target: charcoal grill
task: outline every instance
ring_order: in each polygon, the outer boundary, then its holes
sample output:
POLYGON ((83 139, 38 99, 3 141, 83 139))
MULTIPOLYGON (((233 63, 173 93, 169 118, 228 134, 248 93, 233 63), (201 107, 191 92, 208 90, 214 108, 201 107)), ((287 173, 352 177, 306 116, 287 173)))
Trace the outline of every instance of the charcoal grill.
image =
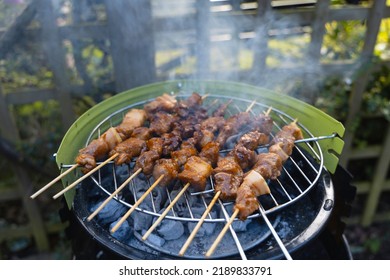
MULTIPOLYGON (((226 114, 227 116, 250 109, 251 114, 258 114, 271 108, 270 114, 274 122, 273 135, 284 125, 297 119, 305 138, 296 145, 293 154, 283 168, 282 174, 277 180, 269 182, 271 194, 259 198, 263 210, 248 217, 247 230, 242 232, 239 226, 232 227, 215 252, 213 258, 271 258, 286 257, 319 234, 327 224, 333 208, 335 199, 331 175, 337 168, 337 157, 341 152, 343 145, 342 137, 344 130, 342 125, 327 115, 309 105, 298 100, 259 88, 236 83, 204 81, 175 81, 149 85, 120 94, 94 107, 81 117, 69 130, 64 139, 56 156, 57 163, 61 169, 69 168, 77 153, 78 149, 86 145, 110 127, 118 124, 129 109, 139 107, 165 92, 175 94, 178 99, 186 97, 194 91, 208 95, 204 105, 211 110, 215 104, 232 101, 226 114), (303 222, 293 221, 291 217, 302 217, 303 222)), ((186 234, 172 241, 164 241, 162 246, 158 239, 141 241, 142 230, 131 232, 132 241, 122 242, 110 234, 107 225, 99 224, 99 218, 88 222, 84 220, 91 212, 91 206, 111 195, 126 177, 132 176, 133 164, 118 167, 110 163, 78 186, 77 191, 70 191, 65 194, 68 206, 76 212, 77 219, 95 239, 109 247, 114 247, 120 256, 133 258, 138 256, 138 250, 145 251, 160 258, 177 258, 180 247, 186 239, 186 234)), ((213 181, 211 177, 205 192, 187 192, 163 219, 188 226, 197 222, 200 216, 192 207, 193 203, 205 209, 213 196, 213 181)), ((113 198, 121 209, 128 209, 140 198, 137 193, 140 183, 146 189, 154 182, 140 175, 137 179, 130 182, 127 189, 113 198)), ((219 215, 209 215, 204 222, 218 232, 231 215, 232 203, 219 202, 214 208, 219 215)), ((204 252, 214 237, 206 236, 206 238, 195 239, 184 256, 186 258, 204 258, 204 252)), ((160 206, 151 192, 148 208, 140 205, 135 212, 155 219, 161 215, 160 206)), ((63 178, 64 187, 73 181, 80 175, 76 172, 63 178)), ((165 188, 162 195, 169 203, 174 197, 174 192, 165 188)), ((259 147, 258 152, 266 151, 266 147, 259 147)))

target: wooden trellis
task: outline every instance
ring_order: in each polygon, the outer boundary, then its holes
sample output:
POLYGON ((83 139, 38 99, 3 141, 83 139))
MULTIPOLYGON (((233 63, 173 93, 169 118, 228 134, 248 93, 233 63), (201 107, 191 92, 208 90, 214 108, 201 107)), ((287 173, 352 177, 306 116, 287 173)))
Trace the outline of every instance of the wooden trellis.
MULTIPOLYGON (((22 35, 28 33, 40 42, 53 74, 55 87, 37 90, 23 89, 5 94, 0 88, 0 126, 1 136, 11 142, 18 142, 20 128, 15 125, 10 107, 14 105, 28 104, 38 101, 57 100, 60 104, 64 132, 72 124, 76 117, 72 107, 72 97, 88 94, 90 84, 87 75, 83 75, 83 65, 78 65, 78 70, 83 78, 83 85, 73 85, 67 73, 63 41, 68 40, 73 42, 75 59, 80 56, 77 47, 82 38, 109 40, 115 80, 113 91, 118 92, 145 84, 169 78, 169 71, 180 64, 182 57, 177 58, 156 67, 155 59, 156 53, 160 51, 156 42, 157 38, 181 32, 195 34, 192 42, 175 43, 177 48, 185 48, 189 53, 197 58, 193 77, 199 78, 218 77, 218 73, 212 73, 210 46, 219 43, 212 40, 213 31, 209 26, 217 28, 227 27, 233 31, 228 43, 237 44, 242 40, 237 34, 250 31, 255 35, 252 39, 252 47, 263 50, 255 53, 251 69, 242 70, 235 68, 233 77, 242 82, 253 83, 253 77, 277 76, 290 70, 282 67, 274 68, 267 66, 268 49, 270 30, 278 29, 281 21, 291 23, 290 27, 299 26, 307 26, 311 27, 310 40, 306 55, 312 63, 309 69, 298 65, 300 78, 311 82, 314 69, 322 73, 335 74, 348 71, 356 65, 348 62, 342 63, 324 63, 320 61, 326 22, 356 20, 367 21, 367 27, 363 50, 357 63, 361 63, 364 69, 353 82, 346 123, 345 148, 340 160, 341 165, 347 167, 350 160, 358 158, 378 158, 373 182, 356 182, 358 193, 367 195, 366 205, 362 217, 355 218, 364 225, 369 225, 378 219, 390 220, 390 213, 376 213, 379 196, 385 191, 390 191, 390 183, 386 176, 388 172, 390 151, 390 124, 387 128, 387 135, 381 147, 368 147, 362 150, 355 150, 352 146, 354 131, 350 129, 361 107, 363 93, 372 72, 376 67, 371 62, 381 20, 390 17, 390 7, 386 6, 386 0, 373 1, 372 7, 350 6, 332 7, 329 0, 318 0, 313 7, 280 9, 273 9, 273 1, 244 1, 251 9, 244 9, 234 1, 225 1, 211 2, 207 0, 197 0, 192 14, 158 17, 153 16, 153 1, 104 1, 107 20, 86 25, 75 13, 72 25, 59 26, 56 22, 57 15, 51 1, 33 0, 8 29, 0 34, 0 59, 4 59, 8 50, 17 42, 22 35), (209 12, 217 5, 230 5, 230 9, 224 12, 216 13, 209 12), (39 27, 25 29, 34 18, 40 22, 39 27), (240 27, 234 25, 241 22, 240 27)), ((0 241, 15 233, 33 235, 40 250, 48 250, 49 244, 47 237, 48 228, 40 215, 36 202, 27 198, 32 192, 31 180, 22 166, 12 163, 18 184, 13 191, 1 194, 2 200, 21 198, 30 222, 28 228, 0 231, 0 241)), ((75 12, 79 7, 81 1, 73 1, 75 12)), ((309 91, 314 85, 308 82, 309 91)), ((310 94, 304 98, 310 100, 310 94)))

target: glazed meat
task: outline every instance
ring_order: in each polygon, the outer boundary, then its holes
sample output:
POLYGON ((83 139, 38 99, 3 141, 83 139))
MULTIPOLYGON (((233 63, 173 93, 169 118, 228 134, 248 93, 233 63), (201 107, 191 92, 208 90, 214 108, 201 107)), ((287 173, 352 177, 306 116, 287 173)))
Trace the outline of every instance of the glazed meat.
POLYGON ((213 132, 212 131, 204 130, 199 130, 194 133, 194 137, 197 141, 197 146, 201 149, 209 143, 215 141, 215 136, 213 132))
POLYGON ((227 119, 224 126, 222 128, 216 140, 220 145, 222 148, 225 143, 228 137, 232 136, 232 135, 236 134, 246 126, 247 126, 250 121, 250 116, 248 112, 241 112, 227 119))
POLYGON ((234 208, 239 210, 239 219, 244 220, 251 214, 256 211, 259 207, 259 203, 256 196, 258 196, 271 193, 270 192, 269 188, 265 180, 257 171, 251 170, 244 178, 242 183, 237 190, 237 195, 234 208))
POLYGON ((146 151, 141 154, 137 159, 136 161, 134 170, 137 170, 141 168, 142 172, 146 175, 150 175, 152 174, 155 162, 160 158, 160 154, 155 150, 149 150, 151 151, 146 151))
POLYGON ((166 187, 170 184, 175 181, 178 175, 179 166, 178 165, 176 161, 172 159, 158 159, 153 169, 153 176, 156 181, 161 175, 164 175, 163 179, 160 181, 159 185, 166 187))
POLYGON ((242 181, 242 176, 238 176, 224 172, 220 172, 214 175, 214 186, 215 192, 221 191, 220 198, 225 201, 233 200, 236 199, 237 194, 237 190, 240 186, 242 181))
POLYGON ((194 92, 188 98, 184 100, 180 100, 176 109, 175 112, 177 115, 184 119, 191 115, 193 115, 195 111, 204 110, 201 106, 203 102, 202 98, 199 94, 194 92))
POLYGON ((202 130, 206 130, 214 133, 218 131, 223 127, 225 123, 225 119, 222 117, 212 117, 208 118, 201 123, 200 129, 202 130))
POLYGON ((246 220, 248 216, 252 214, 254 212, 259 209, 259 203, 257 199, 254 195, 250 186, 246 184, 240 186, 237 191, 237 197, 236 197, 234 209, 235 209, 239 210, 239 214, 238 218, 241 220, 246 220))
POLYGON ((280 176, 282 167, 282 163, 283 163, 281 158, 278 154, 270 153, 262 153, 257 156, 257 160, 252 170, 256 171, 264 177, 264 178, 273 180, 280 176))
POLYGON ((142 152, 146 150, 146 142, 143 140, 136 138, 128 138, 128 139, 115 146, 109 153, 110 157, 111 156, 115 154, 119 154, 115 159, 115 164, 120 165, 124 163, 128 163, 135 157, 139 156, 142 152))
POLYGON ((82 172, 86 173, 96 167, 96 161, 105 157, 111 149, 112 149, 118 144, 122 142, 122 138, 120 136, 117 132, 115 128, 110 128, 102 135, 97 139, 93 140, 88 146, 84 148, 79 150, 79 153, 75 160, 78 165, 82 166, 82 172))
POLYGON ((138 127, 134 129, 131 135, 131 137, 136 138, 143 140, 147 140, 151 138, 152 136, 151 130, 147 127, 138 127))
POLYGON ((162 156, 165 157, 170 156, 171 152, 175 150, 180 146, 181 142, 181 138, 178 136, 172 133, 166 133, 161 136, 161 137, 163 141, 162 148, 162 156))
POLYGON ((191 142, 186 141, 181 144, 181 148, 178 150, 172 151, 171 154, 171 158, 175 160, 179 166, 183 166, 187 161, 189 157, 194 156, 198 154, 197 150, 191 142))
POLYGON ((174 123, 174 122, 178 121, 177 116, 162 111, 154 114, 151 118, 150 125, 149 127, 152 133, 153 133, 160 136, 171 131, 174 123))
POLYGON ((213 170, 213 173, 216 174, 220 172, 223 172, 236 175, 239 176, 243 176, 244 173, 243 173, 242 169, 235 159, 235 158, 231 156, 226 156, 228 157, 220 157, 217 163, 217 167, 213 170))
POLYGON ((250 168, 255 162, 256 158, 256 154, 254 151, 247 148, 243 145, 239 144, 234 147, 234 149, 228 155, 233 156, 239 165, 243 170, 250 168))
POLYGON ((199 154, 199 157, 210 164, 214 168, 217 164, 219 157, 219 144, 215 142, 209 142, 204 146, 199 154))
POLYGON ((178 179, 185 183, 190 183, 191 187, 196 191, 202 191, 205 189, 207 181, 212 172, 212 166, 197 156, 191 156, 187 161, 184 166, 183 171, 178 174, 178 179))
POLYGON ((146 143, 148 151, 155 151, 160 157, 162 154, 163 146, 163 142, 164 142, 162 138, 158 137, 154 137, 146 141, 146 143))
MULTIPOLYGON (((282 142, 278 142, 269 147, 269 153, 272 153, 277 155, 281 158, 282 162, 284 162, 288 159, 291 154, 292 150, 292 147, 288 146, 283 145, 283 143, 282 142), (287 153, 283 148, 284 147, 282 146, 290 148, 287 150, 291 153, 287 153)), ((288 139, 283 139, 286 140, 288 139)), ((293 143, 292 140, 291 142, 293 143)))
POLYGON ((258 131, 251 131, 241 136, 237 143, 238 145, 242 145, 248 149, 253 150, 255 150, 258 146, 267 144, 269 141, 269 136, 264 133, 262 133, 258 131))
POLYGON ((175 97, 170 95, 166 93, 162 94, 164 95, 159 96, 144 106, 144 110, 145 110, 148 116, 152 116, 155 112, 159 111, 172 112, 175 108, 177 104, 177 101, 175 97))
POLYGON ((267 135, 268 135, 271 133, 273 126, 273 121, 271 117, 267 115, 263 114, 259 114, 261 115, 256 116, 252 123, 253 125, 253 130, 255 130, 263 133, 267 135))
POLYGON ((147 115, 145 111, 146 110, 138 109, 131 109, 130 111, 126 113, 121 124, 116 127, 115 128, 123 140, 129 138, 135 128, 143 126, 147 119, 147 115))

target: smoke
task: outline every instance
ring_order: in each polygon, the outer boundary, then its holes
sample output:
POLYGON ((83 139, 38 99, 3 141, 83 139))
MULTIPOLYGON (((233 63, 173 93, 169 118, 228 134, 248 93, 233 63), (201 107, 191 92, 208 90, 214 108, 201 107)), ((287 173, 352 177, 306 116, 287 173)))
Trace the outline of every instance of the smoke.
POLYGON ((296 18, 291 16, 285 17, 278 16, 270 9, 265 11, 264 16, 256 17, 257 9, 257 3, 239 3, 242 1, 205 1, 200 5, 193 1, 171 1, 152 1, 153 14, 154 18, 174 17, 177 27, 169 26, 167 30, 159 29, 155 32, 156 44, 156 50, 162 49, 167 50, 171 48, 172 52, 167 51, 157 54, 157 63, 158 73, 164 79, 176 79, 184 77, 191 79, 206 79, 243 82, 283 92, 293 91, 304 80, 310 81, 314 84, 319 83, 318 79, 324 77, 322 70, 318 63, 318 59, 311 58, 307 53, 310 42, 310 26, 299 26, 296 22, 296 18), (199 26, 205 29, 187 29, 191 24, 199 26), (248 14, 247 16, 240 16, 238 11, 248 14), (198 9, 207 9, 208 15, 198 9))

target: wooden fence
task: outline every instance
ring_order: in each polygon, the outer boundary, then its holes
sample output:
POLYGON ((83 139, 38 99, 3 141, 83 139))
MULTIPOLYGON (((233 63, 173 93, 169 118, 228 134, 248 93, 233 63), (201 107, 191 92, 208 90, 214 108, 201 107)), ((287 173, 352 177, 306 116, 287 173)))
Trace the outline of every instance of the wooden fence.
MULTIPOLYGON (((354 182, 358 188, 358 195, 364 197, 365 207, 362 215, 350 218, 350 222, 357 222, 367 226, 376 221, 390 220, 390 213, 380 213, 376 210, 382 193, 390 190, 390 182, 387 177, 390 151, 390 124, 386 126, 387 132, 382 145, 372 146, 356 150, 352 145, 355 132, 352 128, 361 108, 363 94, 373 71, 382 65, 389 65, 388 61, 374 63, 372 59, 381 20, 390 17, 390 9, 385 0, 377 0, 370 6, 331 6, 329 0, 318 0, 314 6, 287 8, 276 7, 277 1, 221 1, 211 2, 206 0, 188 1, 140 1, 103 1, 103 20, 86 21, 76 12, 84 9, 85 1, 72 1, 72 23, 58 25, 58 8, 53 5, 54 1, 33 0, 10 26, 0 33, 0 60, 6 58, 7 52, 21 40, 33 40, 40 44, 53 74, 53 87, 38 89, 21 88, 11 92, 4 92, 0 83, 0 126, 1 136, 12 143, 20 140, 21 127, 16 126, 12 106, 42 101, 55 100, 59 101, 64 132, 77 119, 71 102, 74 97, 86 95, 92 89, 84 65, 76 65, 83 82, 75 85, 68 74, 69 68, 66 62, 67 53, 64 49, 64 41, 72 42, 74 49, 72 54, 78 64, 80 54, 77 47, 84 38, 109 41, 109 52, 113 65, 114 85, 109 88, 115 93, 145 84, 171 78, 175 69, 185 59, 196 57, 191 74, 174 75, 178 77, 219 78, 226 69, 216 69, 210 64, 213 58, 210 49, 217 45, 222 47, 228 44, 236 46, 250 38, 252 50, 262 50, 254 53, 252 65, 244 69, 240 68, 237 54, 231 53, 233 67, 229 71, 229 77, 238 81, 267 86, 267 78, 274 76, 286 76, 292 69, 297 70, 285 80, 300 79, 306 83, 308 95, 301 97, 310 102, 310 93, 317 90, 311 81, 315 72, 324 75, 342 75, 349 71, 355 71, 346 122, 345 147, 339 163, 346 168, 351 160, 376 158, 377 162, 372 182, 354 182), (353 61, 341 61, 326 63, 321 60, 321 50, 326 32, 325 26, 329 21, 366 21, 366 33, 363 47, 359 58, 353 61), (271 36, 277 36, 278 30, 293 29, 310 28, 304 32, 310 36, 304 54, 309 64, 270 66, 267 62, 270 52, 269 44, 271 36), (181 54, 161 63, 156 63, 156 56, 165 48, 181 50, 181 54), (171 39, 169 47, 162 46, 160 40, 171 39), (158 9, 162 2, 166 5, 166 15, 158 9), (182 7, 181 12, 169 13, 174 7, 182 7), (175 40, 177 34, 186 34, 181 40, 175 40), (31 26, 31 21, 40 23, 31 26)), ((29 219, 29 226, 0 229, 0 240, 22 236, 33 236, 40 251, 49 250, 48 233, 64 229, 60 226, 46 224, 35 201, 28 198, 34 188, 29 173, 18 162, 10 162, 17 182, 16 186, 0 193, 0 202, 21 199, 29 219)))

